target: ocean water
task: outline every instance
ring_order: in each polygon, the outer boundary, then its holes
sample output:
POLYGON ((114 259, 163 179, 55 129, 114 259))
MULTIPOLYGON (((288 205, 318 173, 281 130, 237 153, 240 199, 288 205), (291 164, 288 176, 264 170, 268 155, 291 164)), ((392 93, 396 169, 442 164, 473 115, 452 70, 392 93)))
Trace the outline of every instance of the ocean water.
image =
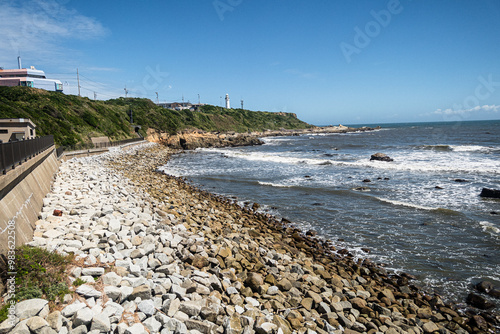
POLYGON ((482 187, 500 189, 500 121, 476 121, 478 122, 387 124, 373 132, 338 134, 326 134, 265 138, 263 146, 215 149, 200 149, 176 155, 163 169, 168 174, 187 177, 192 183, 203 189, 237 199, 242 203, 247 201, 261 203, 261 210, 290 220, 304 230, 314 229, 321 236, 331 240, 340 248, 349 248, 354 256, 385 264, 388 269, 410 273, 417 277, 416 283, 429 291, 438 293, 450 301, 462 303, 474 284, 487 279, 500 286, 500 200, 480 198, 482 187), (394 162, 370 161, 370 155, 380 151, 393 158, 394 162), (370 252, 364 252, 361 248, 368 248, 370 252))

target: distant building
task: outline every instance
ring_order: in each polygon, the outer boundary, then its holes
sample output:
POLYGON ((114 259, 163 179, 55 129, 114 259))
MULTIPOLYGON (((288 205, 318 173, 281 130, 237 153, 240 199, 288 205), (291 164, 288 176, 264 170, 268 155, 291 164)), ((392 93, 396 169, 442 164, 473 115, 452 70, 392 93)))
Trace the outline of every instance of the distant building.
POLYGON ((32 139, 36 138, 36 125, 29 119, 20 118, 18 119, 0 119, 0 141, 6 143, 4 142, 32 139))
POLYGON ((19 68, 17 69, 4 69, 0 67, 0 86, 24 86, 37 88, 46 90, 50 91, 54 91, 63 92, 63 85, 60 80, 47 79, 44 71, 35 69, 32 65, 29 69, 25 68, 21 68, 21 63, 20 58, 18 58, 19 68))
POLYGON ((204 104, 193 104, 189 102, 172 102, 170 103, 158 103, 157 105, 161 107, 166 109, 170 109, 179 111, 184 110, 197 111, 199 110, 201 106, 206 105, 204 104))
POLYGON ((230 109, 230 101, 228 93, 227 95, 226 93, 225 100, 226 109, 230 109))

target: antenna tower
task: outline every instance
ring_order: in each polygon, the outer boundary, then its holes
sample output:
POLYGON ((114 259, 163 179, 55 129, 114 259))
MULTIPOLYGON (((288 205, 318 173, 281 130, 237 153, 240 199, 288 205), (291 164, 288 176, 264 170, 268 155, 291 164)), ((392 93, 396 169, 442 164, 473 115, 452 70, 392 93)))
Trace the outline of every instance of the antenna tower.
POLYGON ((124 88, 125 94, 126 99, 128 95, 128 91, 126 87, 124 88))
POLYGON ((81 89, 79 78, 79 72, 77 67, 77 76, 78 92, 78 96, 81 96, 80 87, 81 89))

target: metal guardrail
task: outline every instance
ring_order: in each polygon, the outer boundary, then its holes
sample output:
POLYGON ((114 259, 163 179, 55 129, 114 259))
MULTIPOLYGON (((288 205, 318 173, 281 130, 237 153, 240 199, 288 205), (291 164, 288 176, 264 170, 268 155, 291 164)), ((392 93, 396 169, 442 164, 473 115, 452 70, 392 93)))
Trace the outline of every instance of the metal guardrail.
POLYGON ((13 169, 25 162, 54 145, 54 139, 52 135, 41 137, 33 139, 3 143, 0 144, 0 174, 6 174, 8 170, 13 169))
POLYGON ((98 143, 94 144, 93 143, 87 144, 82 144, 73 146, 69 146, 61 147, 57 148, 57 156, 58 158, 64 154, 64 152, 77 151, 82 150, 95 149, 112 147, 119 146, 131 143, 143 141, 145 140, 142 136, 139 138, 135 138, 118 141, 114 141, 98 143))

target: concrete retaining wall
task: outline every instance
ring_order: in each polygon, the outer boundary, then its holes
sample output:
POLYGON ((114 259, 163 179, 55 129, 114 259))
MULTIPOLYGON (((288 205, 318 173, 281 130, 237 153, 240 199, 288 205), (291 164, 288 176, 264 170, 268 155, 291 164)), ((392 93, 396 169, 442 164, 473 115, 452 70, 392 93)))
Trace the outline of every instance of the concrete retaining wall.
POLYGON ((43 198, 50 192, 55 173, 57 172, 59 165, 54 147, 52 147, 13 170, 9 171, 6 175, 0 176, 0 253, 5 254, 8 249, 15 244, 15 246, 19 246, 32 240, 35 223, 38 219, 38 214, 41 210, 43 203, 43 198))

